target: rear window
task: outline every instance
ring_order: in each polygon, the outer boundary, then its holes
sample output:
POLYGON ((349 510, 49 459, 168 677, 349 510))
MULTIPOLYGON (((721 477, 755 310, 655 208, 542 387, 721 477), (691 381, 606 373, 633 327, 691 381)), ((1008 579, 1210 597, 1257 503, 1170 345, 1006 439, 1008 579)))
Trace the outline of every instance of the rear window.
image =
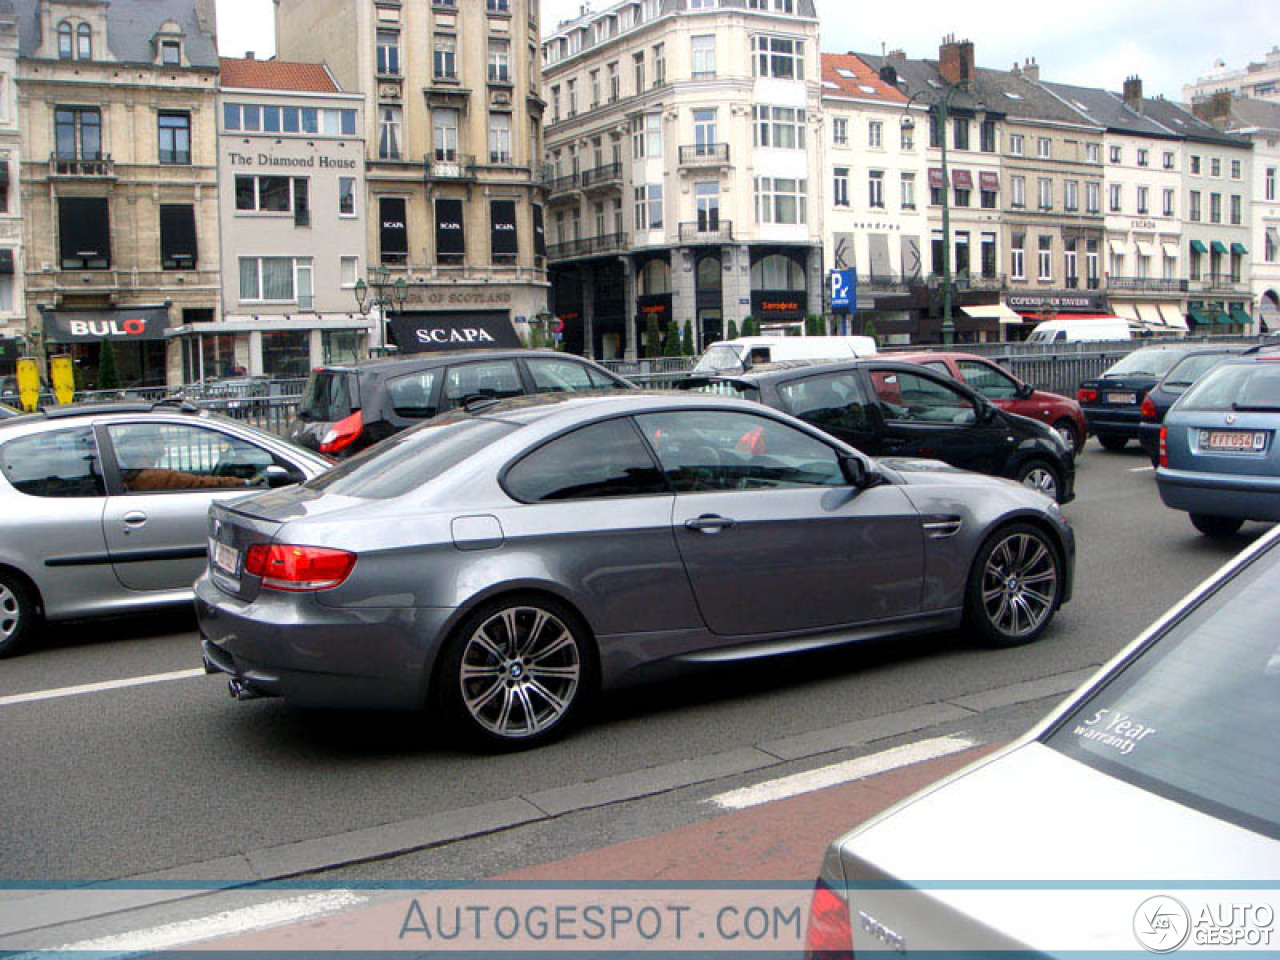
POLYGON ((1187 357, 1171 369, 1162 384, 1164 390, 1171 393, 1180 393, 1193 384, 1206 372, 1231 357, 1225 354, 1198 354, 1187 357))
POLYGON ((758 402, 760 397, 760 392, 757 386, 744 382, 729 380, 717 380, 702 384, 693 388, 691 392, 732 397, 750 400, 758 402))
POLYGON ((1280 365, 1261 363, 1238 363, 1219 367, 1207 374, 1185 393, 1177 406, 1177 410, 1214 411, 1245 411, 1280 412, 1280 365))
POLYGON ((334 422, 344 419, 353 412, 353 404, 347 375, 341 372, 317 371, 312 374, 307 383, 299 405, 298 418, 304 421, 319 422, 334 422))
POLYGON ((1129 376, 1149 376, 1161 379, 1185 355, 1185 351, 1163 348, 1142 348, 1128 355, 1109 368, 1102 376, 1106 377, 1129 376))
POLYGON ((340 464, 306 484, 309 488, 344 496, 369 499, 388 499, 401 496, 427 483, 520 427, 509 423, 469 418, 435 421, 417 426, 377 444, 361 454, 340 464))
POLYGON ((694 373, 701 373, 712 374, 724 371, 740 372, 744 369, 741 358, 737 349, 727 345, 709 347, 694 368, 694 373))
POLYGON ((1280 635, 1274 629, 1280 615, 1280 551, 1272 547, 1133 660, 1049 733, 1045 742, 1058 751, 1103 772, 1216 817, 1274 837, 1280 837, 1280 635))

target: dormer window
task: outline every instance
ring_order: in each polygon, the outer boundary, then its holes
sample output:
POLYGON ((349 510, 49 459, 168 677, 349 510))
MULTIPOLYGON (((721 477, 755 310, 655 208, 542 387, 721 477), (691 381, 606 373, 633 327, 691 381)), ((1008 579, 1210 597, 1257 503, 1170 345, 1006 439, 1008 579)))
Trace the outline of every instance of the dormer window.
POLYGON ((160 52, 161 64, 169 66, 177 66, 181 65, 181 42, 177 40, 165 40, 160 42, 160 52))
POLYGON ((72 59, 74 55, 74 32, 71 24, 64 21, 58 25, 57 31, 58 51, 58 55, 59 59, 68 60, 72 59))
POLYGON ((90 26, 85 23, 81 23, 77 29, 77 59, 84 60, 92 60, 92 36, 90 26))

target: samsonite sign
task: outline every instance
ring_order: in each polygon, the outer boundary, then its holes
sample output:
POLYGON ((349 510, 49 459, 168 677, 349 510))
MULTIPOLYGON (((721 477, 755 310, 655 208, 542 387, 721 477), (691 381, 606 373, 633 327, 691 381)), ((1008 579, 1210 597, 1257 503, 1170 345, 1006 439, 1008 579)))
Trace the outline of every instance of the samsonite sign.
POLYGON ((46 310, 42 312, 46 341, 58 343, 99 342, 105 339, 120 341, 162 340, 168 325, 168 311, 163 307, 102 310, 46 310))
POLYGON ((506 311, 483 311, 479 312, 419 312, 395 314, 390 319, 393 339, 402 352, 410 353, 478 349, 509 349, 523 346, 506 311))

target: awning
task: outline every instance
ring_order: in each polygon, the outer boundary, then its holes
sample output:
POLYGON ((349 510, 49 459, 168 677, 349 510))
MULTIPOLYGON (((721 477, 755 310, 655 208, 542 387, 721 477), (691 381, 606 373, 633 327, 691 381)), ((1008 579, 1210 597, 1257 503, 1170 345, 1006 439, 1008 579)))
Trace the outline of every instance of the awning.
POLYGON ((1206 315, 1202 309, 1191 306, 1188 310, 1188 317, 1191 322, 1199 326, 1205 326, 1212 325, 1213 321, 1206 315))
POLYGON ((54 343, 81 343, 100 342, 105 339, 120 342, 132 342, 164 339, 168 323, 168 311, 164 306, 94 310, 41 310, 46 341, 54 343))
POLYGON ((961 306, 961 312, 973 319, 994 319, 1003 324, 1020 324, 1024 322, 1023 316, 1010 309, 1004 304, 994 304, 996 305, 961 306))
POLYGON ((1188 326, 1186 318, 1178 304, 1174 303, 1162 303, 1158 305, 1164 324, 1173 329, 1184 331, 1188 330, 1188 326))
POLYGON ((1241 243, 1236 242, 1231 244, 1231 253, 1236 255, 1247 256, 1248 252, 1247 248, 1241 243))
POLYGON ((1133 324, 1141 326, 1142 321, 1138 314, 1135 304, 1120 302, 1111 302, 1112 309, 1115 314, 1133 324))
POLYGON ((1266 227, 1266 234, 1271 244, 1275 247, 1280 248, 1280 232, 1274 227, 1266 227))
POLYGON ((979 181, 980 189, 984 191, 999 191, 999 177, 998 173, 990 171, 983 171, 979 173, 979 181))
POLYGON ((1178 245, 1171 243, 1164 243, 1162 246, 1164 257, 1168 259, 1174 260, 1178 259, 1178 245))
POLYGON ((930 168, 928 172, 928 182, 930 188, 939 188, 943 186, 943 177, 941 168, 930 168))
POLYGON ((1252 319, 1243 307, 1236 306, 1231 308, 1230 315, 1232 322, 1246 326, 1252 326, 1252 319))
POLYGON ((1111 252, 1119 256, 1124 256, 1126 252, 1126 245, 1124 241, 1115 239, 1111 239, 1109 242, 1109 247, 1111 252))
POLYGON ((1154 257, 1156 254, 1155 246, 1153 243, 1144 241, 1137 241, 1137 248, 1140 255, 1146 257, 1154 257))
POLYGON ((1190 245, 1193 252, 1203 255, 1207 254, 1208 250, 1205 244, 1201 241, 1194 239, 1190 241, 1190 245))
POLYGON ((1138 317, 1145 326, 1163 328, 1165 325, 1162 315, 1157 305, 1152 303, 1140 303, 1136 305, 1138 317))
POLYGON ((973 190, 973 180, 971 171, 963 169, 959 169, 952 172, 952 180, 953 186, 959 189, 973 190))
POLYGON ((1216 254, 1223 255, 1228 255, 1229 251, 1225 244, 1223 242, 1215 240, 1211 244, 1211 251, 1216 254))

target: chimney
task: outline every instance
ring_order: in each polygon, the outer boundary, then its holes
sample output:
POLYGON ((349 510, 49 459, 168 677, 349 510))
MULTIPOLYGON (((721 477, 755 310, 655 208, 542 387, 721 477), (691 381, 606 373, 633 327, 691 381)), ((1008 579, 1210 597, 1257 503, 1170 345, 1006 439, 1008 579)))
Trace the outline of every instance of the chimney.
POLYGON ((901 65, 905 65, 906 61, 906 55, 904 49, 895 49, 888 52, 885 56, 885 62, 896 66, 901 65))
POLYGON ((1224 128, 1232 113, 1233 107, 1233 95, 1228 89, 1216 92, 1208 97, 1198 99, 1193 102, 1192 109, 1195 116, 1201 120, 1212 125, 1224 128))
POLYGON ((1143 86, 1141 78, 1136 74, 1125 79, 1123 90, 1123 98, 1128 107, 1138 112, 1142 112, 1143 100, 1143 86))
POLYGON ((1026 59, 1022 68, 1022 74, 1028 80, 1034 82, 1039 82, 1040 78, 1040 69, 1035 57, 1026 59))
POLYGON ((939 53, 939 72, 948 83, 953 84, 967 83, 973 80, 975 63, 974 44, 968 40, 957 42, 953 34, 943 38, 939 53))
POLYGON ((255 60, 255 51, 249 50, 244 53, 244 59, 251 61, 255 60))
POLYGON ((880 67, 879 76, 881 81, 891 87, 896 87, 898 83, 898 76, 896 68, 892 65, 886 62, 880 67))

